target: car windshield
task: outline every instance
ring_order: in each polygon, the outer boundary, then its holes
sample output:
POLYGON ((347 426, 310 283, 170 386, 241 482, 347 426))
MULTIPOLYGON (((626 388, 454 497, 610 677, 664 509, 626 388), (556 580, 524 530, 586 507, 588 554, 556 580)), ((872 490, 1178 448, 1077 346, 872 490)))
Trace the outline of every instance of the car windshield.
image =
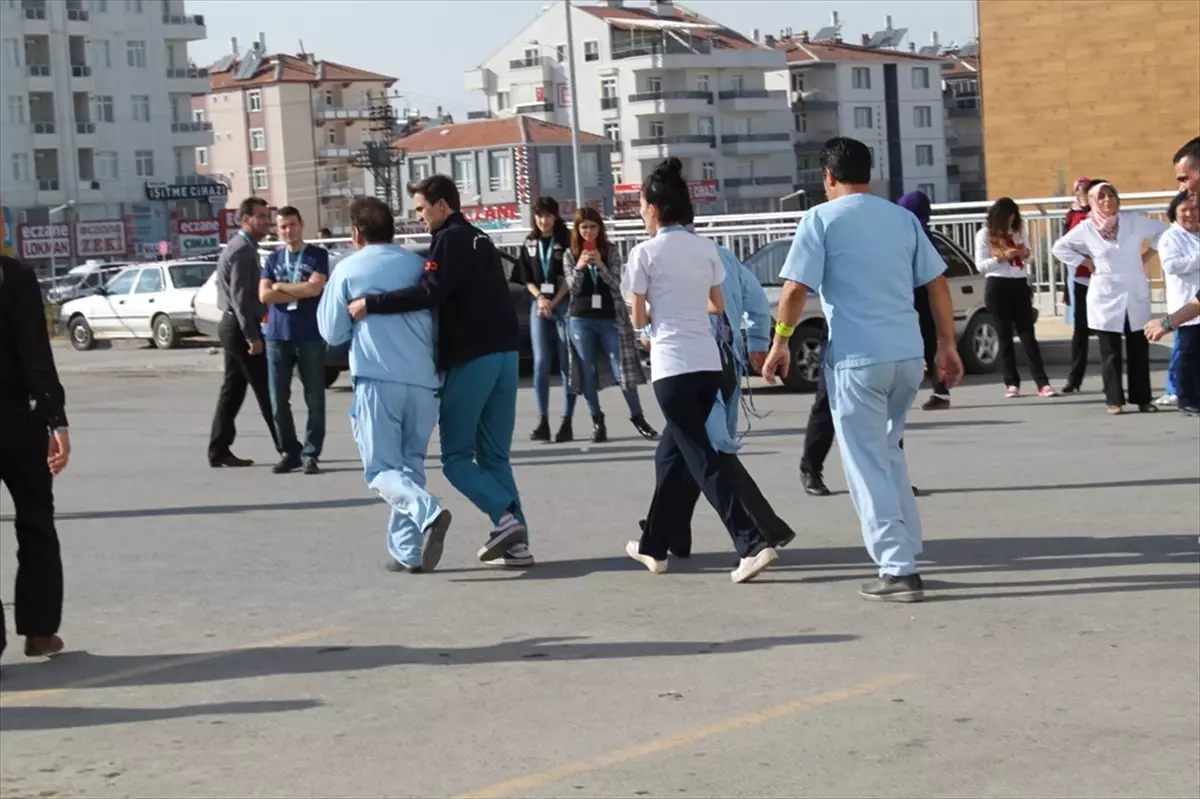
POLYGON ((750 270, 763 286, 777 286, 782 285, 780 274, 792 243, 791 237, 771 242, 754 253, 744 261, 744 265, 750 270))
POLYGON ((200 262, 174 265, 169 267, 172 285, 178 289, 201 288, 215 269, 215 264, 200 262))

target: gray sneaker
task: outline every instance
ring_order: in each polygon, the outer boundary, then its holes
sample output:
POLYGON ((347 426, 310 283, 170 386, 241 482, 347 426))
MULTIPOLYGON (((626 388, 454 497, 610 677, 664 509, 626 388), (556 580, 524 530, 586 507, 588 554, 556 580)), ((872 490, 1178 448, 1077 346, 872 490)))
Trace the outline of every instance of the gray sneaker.
POLYGON ((859 591, 859 595, 866 599, 886 602, 909 603, 921 602, 924 598, 924 594, 922 578, 917 574, 900 577, 885 575, 873 581, 863 584, 859 591))
POLYGON ((447 509, 443 509, 423 531, 421 567, 424 572, 433 572, 441 560, 444 548, 444 542, 452 520, 451 512, 447 509))

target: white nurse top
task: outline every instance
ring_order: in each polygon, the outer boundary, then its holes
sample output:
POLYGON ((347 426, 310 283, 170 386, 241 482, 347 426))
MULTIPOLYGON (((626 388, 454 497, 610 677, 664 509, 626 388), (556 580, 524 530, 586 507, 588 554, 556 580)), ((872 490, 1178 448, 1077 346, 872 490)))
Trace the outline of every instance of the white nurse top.
MULTIPOLYGON (((1200 292, 1200 235, 1188 231, 1177 223, 1172 225, 1161 236, 1158 243, 1158 251, 1164 277, 1168 313, 1175 313, 1200 292)), ((1200 325, 1200 317, 1183 323, 1183 325, 1200 325)))
POLYGON ((1078 267, 1086 258, 1091 258, 1095 267, 1087 297, 1087 315, 1090 330, 1124 333, 1127 317, 1130 330, 1141 330, 1152 317, 1150 290, 1142 262, 1143 242, 1156 251, 1159 237, 1168 225, 1135 212, 1119 212, 1118 234, 1115 241, 1107 241, 1101 237, 1091 219, 1086 219, 1053 244, 1053 256, 1070 267, 1078 267))

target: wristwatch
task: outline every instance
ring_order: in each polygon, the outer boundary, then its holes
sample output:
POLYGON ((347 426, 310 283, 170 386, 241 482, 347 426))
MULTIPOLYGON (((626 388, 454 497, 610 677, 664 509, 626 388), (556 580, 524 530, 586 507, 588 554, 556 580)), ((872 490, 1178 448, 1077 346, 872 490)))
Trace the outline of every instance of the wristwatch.
POLYGON ((1163 318, 1161 323, 1163 327, 1164 331, 1170 332, 1173 328, 1170 315, 1168 315, 1163 318))

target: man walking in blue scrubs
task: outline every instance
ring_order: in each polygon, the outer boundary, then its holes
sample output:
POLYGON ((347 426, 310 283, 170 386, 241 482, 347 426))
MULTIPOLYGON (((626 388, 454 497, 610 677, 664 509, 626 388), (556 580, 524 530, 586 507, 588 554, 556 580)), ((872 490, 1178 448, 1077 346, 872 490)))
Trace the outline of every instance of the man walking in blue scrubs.
POLYGON ((377 315, 437 310, 438 367, 444 373, 439 420, 441 459, 445 477, 494 523, 478 558, 489 565, 524 567, 535 563, 528 546, 526 524, 510 460, 518 385, 519 331, 508 280, 492 240, 463 217, 457 187, 448 176, 435 175, 408 186, 417 211, 433 236, 424 274, 415 286, 387 292, 365 292, 349 306, 355 320, 377 315))
POLYGON ((802 218, 781 275, 784 280, 776 327, 776 336, 762 374, 773 385, 778 371, 785 375, 791 360, 788 340, 798 322, 809 290, 818 292, 831 330, 823 366, 829 386, 829 400, 851 497, 860 518, 865 545, 879 569, 879 578, 863 585, 859 593, 866 599, 912 603, 925 598, 916 560, 922 550, 921 523, 901 445, 906 416, 924 377, 923 345, 913 294, 915 287, 926 286, 937 331, 936 376, 951 388, 961 379, 963 368, 956 349, 952 308, 944 264, 916 217, 909 211, 869 193, 872 159, 865 143, 839 136, 827 142, 819 155, 828 202, 808 210, 802 218))
POLYGON ((437 421, 439 379, 435 365, 433 320, 430 311, 372 317, 353 322, 348 307, 354 297, 400 289, 418 283, 426 265, 423 258, 394 244, 394 223, 390 209, 377 198, 358 198, 351 204, 352 240, 358 251, 339 262, 322 296, 318 310, 319 333, 331 346, 351 342, 349 360, 354 389, 351 426, 362 457, 366 482, 392 507, 386 540, 393 570, 432 571, 440 560, 451 516, 425 488, 424 462, 429 440, 437 421))

